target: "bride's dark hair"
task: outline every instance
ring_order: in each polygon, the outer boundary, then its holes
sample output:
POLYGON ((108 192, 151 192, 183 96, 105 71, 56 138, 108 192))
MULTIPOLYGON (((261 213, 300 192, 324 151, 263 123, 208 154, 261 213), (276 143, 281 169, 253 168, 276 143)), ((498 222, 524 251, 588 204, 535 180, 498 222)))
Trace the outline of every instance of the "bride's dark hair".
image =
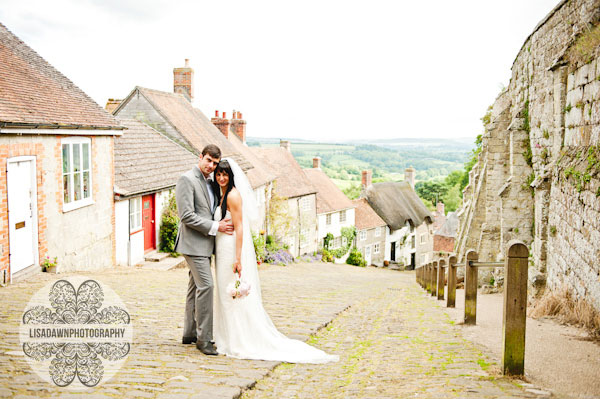
POLYGON ((221 207, 221 220, 224 220, 227 210, 227 199, 229 194, 233 187, 235 187, 234 180, 234 174, 228 161, 226 160, 221 160, 214 171, 215 181, 216 183, 216 177, 219 172, 223 172, 228 175, 229 179, 227 187, 223 196, 223 199, 221 207))

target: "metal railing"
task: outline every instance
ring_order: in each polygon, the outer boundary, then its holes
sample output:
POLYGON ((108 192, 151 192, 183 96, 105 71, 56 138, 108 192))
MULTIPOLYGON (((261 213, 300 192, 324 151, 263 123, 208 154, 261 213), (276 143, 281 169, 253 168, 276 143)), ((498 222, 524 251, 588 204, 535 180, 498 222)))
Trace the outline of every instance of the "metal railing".
POLYGON ((505 272, 503 318, 503 343, 502 366, 504 375, 524 375, 525 330, 526 322, 527 294, 528 264, 529 249, 522 242, 515 240, 508 242, 503 262, 479 262, 477 252, 469 249, 464 256, 464 263, 458 265, 456 256, 448 256, 447 259, 441 258, 416 269, 416 280, 424 289, 439 300, 446 298, 446 307, 455 307, 457 278, 456 273, 458 267, 465 267, 464 287, 465 291, 464 324, 469 325, 476 325, 478 276, 478 268, 487 267, 503 267, 505 272), (444 293, 446 282, 445 268, 448 270, 447 279, 448 294, 444 293))

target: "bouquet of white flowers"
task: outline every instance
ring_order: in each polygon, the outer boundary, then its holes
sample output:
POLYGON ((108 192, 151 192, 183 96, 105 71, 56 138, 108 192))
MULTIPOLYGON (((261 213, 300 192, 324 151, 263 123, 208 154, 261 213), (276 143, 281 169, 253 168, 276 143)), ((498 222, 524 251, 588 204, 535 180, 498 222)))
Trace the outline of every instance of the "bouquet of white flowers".
POLYGON ((246 297, 250 292, 251 287, 249 283, 241 279, 241 277, 237 277, 235 281, 231 282, 227 287, 227 293, 234 299, 240 299, 246 297))

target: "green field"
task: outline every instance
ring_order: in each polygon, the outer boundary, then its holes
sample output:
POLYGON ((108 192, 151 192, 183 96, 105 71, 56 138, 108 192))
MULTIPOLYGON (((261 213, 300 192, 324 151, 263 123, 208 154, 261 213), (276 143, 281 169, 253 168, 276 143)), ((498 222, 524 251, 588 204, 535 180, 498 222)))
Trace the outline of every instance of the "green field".
MULTIPOLYGON (((415 167, 417 181, 426 181, 434 179, 442 179, 454 170, 462 170, 471 150, 474 146, 466 140, 428 139, 403 139, 367 142, 337 143, 323 143, 304 141, 297 141, 290 139, 292 154, 303 169, 312 167, 312 159, 316 156, 321 157, 322 169, 342 190, 352 186, 360 185, 362 170, 371 170, 373 175, 373 181, 403 181, 404 171, 407 167, 415 167)), ((279 141, 274 139, 248 138, 248 145, 253 146, 271 147, 279 146, 279 141)))

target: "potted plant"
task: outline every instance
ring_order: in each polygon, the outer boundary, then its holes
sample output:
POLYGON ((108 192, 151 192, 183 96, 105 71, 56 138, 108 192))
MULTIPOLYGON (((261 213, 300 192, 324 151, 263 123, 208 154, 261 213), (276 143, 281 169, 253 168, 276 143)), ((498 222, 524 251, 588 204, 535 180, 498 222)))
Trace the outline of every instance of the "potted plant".
POLYGON ((46 256, 42 261, 40 265, 42 269, 42 272, 51 272, 55 273, 56 272, 57 260, 57 256, 52 259, 48 256, 46 256))

